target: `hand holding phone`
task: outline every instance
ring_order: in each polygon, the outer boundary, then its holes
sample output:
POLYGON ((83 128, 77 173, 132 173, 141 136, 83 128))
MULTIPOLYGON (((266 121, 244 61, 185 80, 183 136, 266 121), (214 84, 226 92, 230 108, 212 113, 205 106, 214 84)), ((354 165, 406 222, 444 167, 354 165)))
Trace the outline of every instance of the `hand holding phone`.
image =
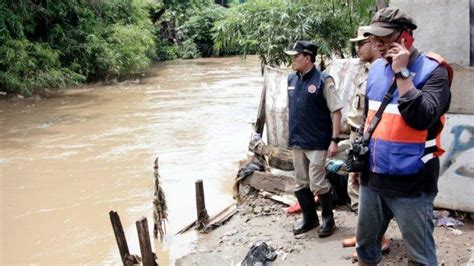
MULTIPOLYGON (((402 40, 404 40, 404 44, 406 49, 408 50, 411 48, 414 41, 414 39, 412 35, 406 31, 405 31, 403 32, 402 32, 396 42, 397 43, 402 44, 402 40)), ((393 59, 391 54, 390 53, 386 56, 386 60, 391 64, 393 59)))
POLYGON ((397 43, 403 44, 402 43, 402 39, 406 40, 405 41, 405 47, 409 50, 411 47, 414 41, 414 40, 413 36, 406 31, 402 32, 402 33, 397 41, 397 43))

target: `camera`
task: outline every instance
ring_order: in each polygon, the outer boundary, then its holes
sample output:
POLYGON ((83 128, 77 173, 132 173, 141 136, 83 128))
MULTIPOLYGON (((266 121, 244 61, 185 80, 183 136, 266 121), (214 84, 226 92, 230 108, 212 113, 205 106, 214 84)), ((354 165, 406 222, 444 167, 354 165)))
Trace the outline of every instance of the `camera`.
POLYGON ((349 172, 363 172, 367 170, 368 164, 368 154, 369 152, 368 141, 361 137, 357 137, 354 141, 351 148, 347 152, 347 157, 345 162, 346 170, 349 172))

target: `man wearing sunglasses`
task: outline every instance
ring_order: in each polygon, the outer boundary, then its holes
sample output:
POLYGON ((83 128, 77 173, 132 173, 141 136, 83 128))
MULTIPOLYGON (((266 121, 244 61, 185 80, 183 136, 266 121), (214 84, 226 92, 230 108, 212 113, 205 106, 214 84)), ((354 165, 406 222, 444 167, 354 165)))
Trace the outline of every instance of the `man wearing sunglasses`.
MULTIPOLYGON (((358 76, 360 81, 351 100, 351 104, 347 119, 351 130, 350 139, 352 142, 358 136, 361 122, 361 118, 363 114, 365 103, 365 99, 367 79, 367 75, 371 65, 376 59, 380 57, 379 53, 372 44, 368 36, 364 36, 365 31, 370 27, 366 26, 362 26, 358 28, 357 37, 349 39, 349 41, 355 43, 357 50, 357 54, 361 63, 364 64, 364 71, 362 75, 358 76)), ((359 173, 352 172, 348 174, 347 192, 350 198, 351 209, 356 212, 358 211, 359 195, 359 173)), ((352 247, 356 245, 356 236, 342 240, 343 247, 352 247)), ((382 239, 382 253, 388 253, 390 248, 390 241, 384 237, 382 239)), ((356 253, 354 250, 353 258, 357 257, 356 253)))
POLYGON ((365 31, 364 35, 368 37, 382 57, 373 63, 369 72, 367 81, 366 104, 363 118, 362 131, 367 130, 390 88, 395 85, 395 90, 389 103, 382 113, 380 121, 373 131, 369 141, 368 171, 362 174, 360 181, 359 210, 356 240, 356 248, 360 265, 375 265, 381 261, 381 240, 391 219, 395 218, 403 237, 409 256, 409 260, 417 265, 437 265, 437 261, 433 231, 432 213, 434 199, 438 191, 437 182, 439 171, 439 157, 442 153, 439 140, 444 121, 444 114, 448 110, 451 98, 450 87, 452 71, 448 64, 438 55, 422 53, 412 45, 413 40, 412 33, 417 27, 413 19, 400 9, 392 8, 383 8, 375 14, 369 27, 365 31))
MULTIPOLYGON (((352 98, 351 99, 351 104, 347 119, 351 130, 350 135, 350 140, 353 141, 358 134, 358 131, 360 127, 360 121, 363 113, 365 100, 365 96, 367 76, 371 63, 375 61, 379 56, 379 54, 370 41, 369 38, 363 35, 368 28, 367 26, 362 26, 358 28, 357 37, 349 39, 349 41, 355 43, 357 50, 357 54, 361 63, 364 64, 364 73, 360 76, 358 85, 352 98)), ((356 212, 358 208, 358 189, 359 191, 358 173, 349 173, 348 184, 347 191, 351 201, 351 209, 356 212)), ((353 243, 355 244, 355 237, 353 243)))

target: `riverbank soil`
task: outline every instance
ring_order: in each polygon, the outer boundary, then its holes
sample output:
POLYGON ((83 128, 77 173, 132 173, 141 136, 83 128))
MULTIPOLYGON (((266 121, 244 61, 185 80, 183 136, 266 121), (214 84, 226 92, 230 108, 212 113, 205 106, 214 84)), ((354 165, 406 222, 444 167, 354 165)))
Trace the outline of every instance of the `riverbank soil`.
MULTIPOLYGON (((278 255, 272 265, 352 265, 356 262, 350 258, 355 248, 343 248, 341 244, 342 240, 353 236, 357 219, 356 214, 344 208, 335 209, 335 219, 338 228, 334 234, 327 238, 319 238, 315 229, 296 237, 292 235, 292 225, 299 215, 287 215, 281 210, 285 206, 269 199, 251 196, 238 207, 238 211, 226 224, 207 234, 202 234, 196 244, 197 251, 176 261, 176 265, 236 265, 244 259, 252 244, 258 241, 264 241, 276 251, 278 255)), ((474 222, 465 220, 465 225, 454 230, 443 227, 436 227, 434 232, 437 248, 438 261, 440 265, 465 265, 469 263, 474 263, 474 222)), ((389 254, 384 255, 381 265, 407 265, 408 259, 401 235, 395 221, 391 221, 387 234, 391 241, 391 248, 389 254)))

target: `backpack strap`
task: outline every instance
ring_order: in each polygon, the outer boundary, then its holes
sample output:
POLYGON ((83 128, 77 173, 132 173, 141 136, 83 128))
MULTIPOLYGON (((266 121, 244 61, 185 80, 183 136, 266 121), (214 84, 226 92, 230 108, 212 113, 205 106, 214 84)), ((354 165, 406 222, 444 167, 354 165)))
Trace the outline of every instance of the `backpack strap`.
MULTIPOLYGON (((441 65, 445 66, 448 72, 448 79, 449 87, 451 88, 453 77, 453 70, 449 63, 440 55, 433 52, 427 52, 426 56, 436 61, 441 65)), ((440 126, 438 130, 437 135, 435 139, 436 143, 437 151, 433 152, 436 157, 440 157, 445 151, 445 150, 441 148, 441 132, 445 125, 446 121, 446 116, 444 113, 440 118, 440 126)))
POLYGON ((436 61, 440 64, 446 67, 448 72, 448 77, 449 85, 451 88, 453 77, 453 70, 449 63, 440 55, 430 51, 430 52, 427 53, 426 56, 436 61))

